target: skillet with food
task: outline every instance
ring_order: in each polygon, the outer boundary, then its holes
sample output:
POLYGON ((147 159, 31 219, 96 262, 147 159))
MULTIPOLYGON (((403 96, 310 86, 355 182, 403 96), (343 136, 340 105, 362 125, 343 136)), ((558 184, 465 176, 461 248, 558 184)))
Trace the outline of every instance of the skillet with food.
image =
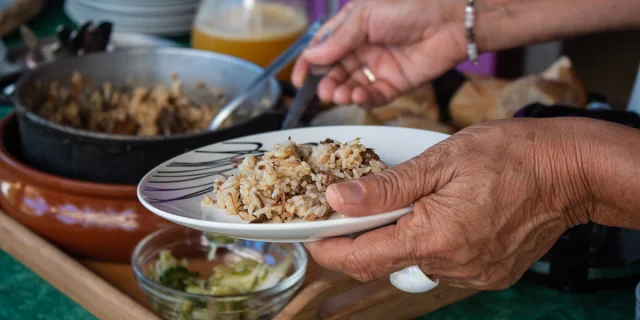
POLYGON ((204 125, 228 99, 239 92, 262 72, 261 68, 246 61, 225 55, 191 49, 169 48, 139 48, 107 53, 93 53, 78 57, 63 58, 43 65, 22 75, 2 78, 0 88, 4 88, 19 79, 10 98, 18 116, 20 138, 25 160, 35 168, 54 174, 85 181, 119 184, 135 184, 152 168, 173 157, 205 145, 241 136, 279 129, 284 114, 273 111, 280 99, 281 89, 276 79, 272 78, 255 90, 224 128, 216 131, 207 131, 204 125), (132 108, 138 112, 125 112, 132 108))

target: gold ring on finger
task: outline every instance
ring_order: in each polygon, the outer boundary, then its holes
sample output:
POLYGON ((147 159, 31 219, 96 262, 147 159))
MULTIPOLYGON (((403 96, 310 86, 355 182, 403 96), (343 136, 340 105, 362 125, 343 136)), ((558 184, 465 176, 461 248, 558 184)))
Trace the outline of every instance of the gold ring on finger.
POLYGON ((362 70, 365 76, 366 76, 370 83, 374 83, 376 80, 376 78, 372 71, 367 67, 364 67, 362 70))

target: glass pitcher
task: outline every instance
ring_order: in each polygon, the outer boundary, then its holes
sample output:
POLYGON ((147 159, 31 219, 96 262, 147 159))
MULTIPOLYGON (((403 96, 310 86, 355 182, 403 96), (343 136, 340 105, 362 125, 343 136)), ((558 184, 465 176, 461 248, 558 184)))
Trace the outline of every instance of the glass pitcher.
MULTIPOLYGON (((318 6, 330 6, 330 1, 322 0, 311 3, 307 0, 203 0, 195 18, 191 38, 192 48, 212 51, 227 54, 247 60, 260 66, 265 67, 304 33, 311 20, 317 17, 318 6)), ((288 81, 292 68, 293 63, 277 77, 281 80, 288 81)))

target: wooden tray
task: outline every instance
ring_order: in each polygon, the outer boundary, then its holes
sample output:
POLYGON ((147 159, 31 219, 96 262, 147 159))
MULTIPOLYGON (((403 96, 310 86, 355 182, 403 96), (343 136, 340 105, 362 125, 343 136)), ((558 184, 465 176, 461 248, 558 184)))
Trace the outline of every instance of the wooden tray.
MULTIPOLYGON (((130 265, 75 260, 0 211, 0 248, 15 258, 100 319, 159 319, 152 311, 148 302, 136 283, 130 265)), ((476 290, 451 288, 442 286, 424 294, 407 294, 396 289, 387 281, 381 280, 363 284, 343 275, 326 270, 311 259, 303 286, 296 296, 276 318, 280 320, 317 319, 365 319, 369 320, 386 319, 413 319, 474 294, 476 290)))

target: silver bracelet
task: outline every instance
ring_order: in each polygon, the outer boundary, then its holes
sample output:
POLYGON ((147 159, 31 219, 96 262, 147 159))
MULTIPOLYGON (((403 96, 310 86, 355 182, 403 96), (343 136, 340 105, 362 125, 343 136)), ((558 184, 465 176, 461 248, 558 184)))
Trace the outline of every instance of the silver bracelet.
POLYGON ((465 10, 465 24, 467 41, 468 43, 467 48, 469 60, 475 65, 479 64, 478 63, 478 56, 477 47, 475 42, 475 38, 473 30, 475 25, 474 0, 466 0, 467 2, 465 10))

